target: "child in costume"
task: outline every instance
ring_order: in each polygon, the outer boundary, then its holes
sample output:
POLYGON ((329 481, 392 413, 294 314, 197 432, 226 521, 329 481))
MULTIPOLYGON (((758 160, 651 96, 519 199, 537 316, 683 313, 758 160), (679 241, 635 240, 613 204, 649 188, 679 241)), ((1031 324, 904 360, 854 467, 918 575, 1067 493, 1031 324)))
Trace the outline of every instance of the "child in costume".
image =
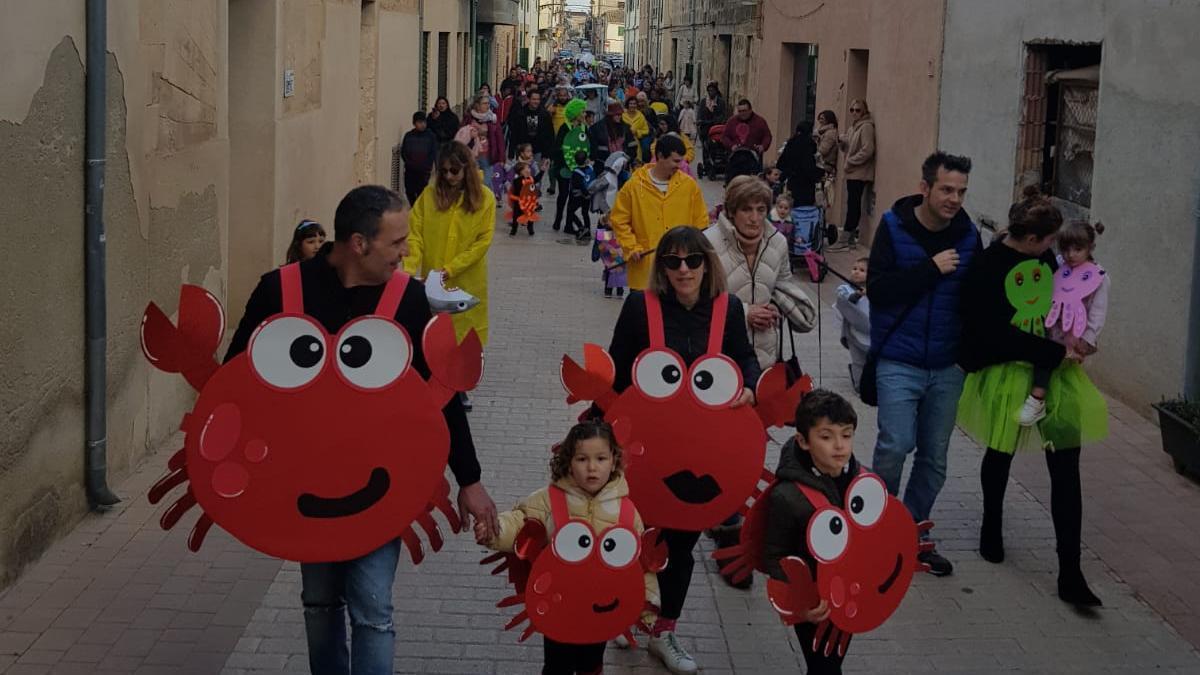
POLYGON ((533 224, 538 218, 537 214, 538 196, 536 188, 536 180, 533 176, 531 164, 519 161, 514 166, 515 177, 508 191, 508 198, 512 205, 510 236, 515 236, 520 226, 525 224, 531 237, 534 233, 533 224))
POLYGON ((575 166, 570 179, 567 223, 564 229, 564 233, 576 235, 577 239, 584 242, 592 237, 591 228, 590 211, 591 195, 589 188, 596 177, 588 151, 584 150, 578 150, 573 158, 575 166))
MULTIPOLYGON (((861 468, 853 453, 853 440, 857 424, 857 415, 849 401, 834 392, 818 389, 806 394, 797 408, 795 416, 795 435, 781 448, 779 464, 776 473, 777 482, 769 494, 768 511, 763 544, 763 553, 766 572, 772 579, 787 582, 788 578, 780 562, 792 555, 803 559, 811 570, 816 570, 817 560, 806 544, 809 524, 817 509, 797 484, 809 487, 825 495, 832 504, 844 504, 847 490, 861 468)), ((843 657, 835 649, 829 654, 814 649, 813 641, 818 625, 830 617, 828 601, 822 600, 794 628, 802 648, 808 674, 840 674, 843 657)))
MULTIPOLYGON (((499 514, 500 533, 490 541, 486 541, 486 528, 478 520, 475 525, 476 540, 494 550, 512 553, 518 534, 529 518, 541 522, 551 540, 562 523, 553 522, 554 501, 564 496, 570 518, 587 521, 595 534, 617 524, 623 502, 628 500, 629 488, 623 473, 622 452, 609 425, 602 421, 586 421, 572 427, 564 441, 554 447, 550 465, 552 484, 538 490, 519 502, 513 510, 499 514)), ((606 642, 582 645, 560 643, 546 637, 544 641, 544 674, 601 673, 606 642)), ((656 574, 648 572, 644 576, 647 602, 659 604, 656 574)), ((641 517, 634 512, 634 528, 639 537, 645 529, 641 517)))
POLYGON ((694 104, 691 100, 683 101, 682 108, 679 113, 679 129, 681 133, 693 143, 695 143, 698 133, 696 113, 694 109, 694 104))
POLYGON ((288 264, 304 261, 314 257, 324 244, 327 235, 322 225, 313 220, 305 219, 299 223, 293 234, 293 238, 286 252, 286 260, 288 264))
MULTIPOLYGON (((1093 256, 1097 236, 1104 231, 1103 223, 1098 223, 1094 226, 1085 221, 1074 221, 1062 227, 1057 237, 1059 267, 1054 276, 1054 299, 1045 323, 1051 338, 1067 347, 1067 358, 1082 362, 1084 358, 1096 352, 1099 334, 1105 322, 1108 302, 1109 279, 1105 271, 1096 264, 1093 256)), ((1020 412, 1020 425, 1031 426, 1044 419, 1046 393, 1052 372, 1049 368, 1034 368, 1033 387, 1020 412)))
POLYGON ((1051 201, 1028 187, 1022 200, 1011 206, 1007 231, 974 260, 962 286, 963 337, 959 363, 968 372, 957 410, 957 425, 986 449, 981 468, 983 512, 979 551, 983 558, 996 564, 1004 560, 1002 524, 1004 495, 1014 453, 1019 449, 1044 450, 1051 483, 1051 508, 1059 562, 1058 589, 1060 599, 1075 605, 1096 606, 1102 603, 1088 586, 1080 567, 1082 504, 1079 466, 1081 446, 1107 436, 1107 410, 1105 401, 1076 360, 1067 358, 1066 348, 1046 335, 1045 320, 1051 311, 1056 261, 1050 250, 1063 218, 1051 201), (1045 401, 1045 418, 1032 428, 1019 425, 1019 413, 1033 385, 1035 367, 1051 370, 1045 401))
POLYGON ((775 201, 773 207, 768 215, 769 222, 785 237, 785 241, 791 242, 792 240, 794 225, 794 219, 792 215, 792 211, 794 203, 793 199, 787 194, 780 194, 775 197, 775 201))
MULTIPOLYGON (((590 143, 587 132, 588 128, 583 122, 585 103, 579 99, 572 99, 562 107, 565 123, 558 129, 555 141, 552 174, 556 181, 559 192, 556 203, 556 210, 553 228, 557 232, 562 225, 563 216, 571 213, 568 209, 572 175, 577 166, 576 158, 581 150, 586 155, 590 154, 590 143)), ((570 233, 571 228, 568 224, 566 231, 570 233)))
POLYGON ((834 308, 842 320, 842 331, 841 344, 850 351, 851 359, 849 366, 852 385, 859 392, 861 375, 870 347, 870 304, 863 290, 866 286, 869 257, 859 257, 851 267, 850 278, 853 283, 840 285, 836 290, 837 299, 834 308))
POLYGON ((592 260, 601 262, 604 266, 602 277, 604 284, 604 298, 609 299, 622 299, 627 285, 627 275, 625 269, 625 261, 619 244, 612 229, 609 215, 605 213, 598 221, 592 253, 592 260))

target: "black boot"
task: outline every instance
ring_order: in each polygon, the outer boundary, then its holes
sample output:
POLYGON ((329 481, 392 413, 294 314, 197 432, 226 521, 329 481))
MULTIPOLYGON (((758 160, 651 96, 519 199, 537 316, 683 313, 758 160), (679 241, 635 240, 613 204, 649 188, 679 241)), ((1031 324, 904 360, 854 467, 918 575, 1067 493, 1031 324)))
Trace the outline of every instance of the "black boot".
POLYGON ((980 477, 983 494, 983 518, 980 535, 979 554, 986 560, 993 563, 1002 563, 1005 556, 1002 530, 1004 497, 1009 476, 1013 455, 989 448, 985 453, 982 464, 980 477))
POLYGON ((1059 596, 1064 602, 1080 607, 1102 607, 1102 600, 1092 592, 1085 579, 1080 568, 1078 559, 1065 561, 1060 559, 1060 569, 1057 582, 1059 596))
POLYGON ((1101 600, 1091 591, 1080 569, 1081 545, 1082 499, 1079 468, 1080 448, 1047 451, 1045 455, 1051 481, 1051 513, 1055 530, 1059 563, 1058 589, 1060 600, 1079 607, 1097 607, 1102 605, 1101 600))
POLYGON ((529 237, 530 236, 534 236, 534 232, 533 223, 531 222, 527 224, 528 232, 529 237))
POLYGON ((518 226, 515 222, 511 224, 510 235, 511 236, 515 236, 517 232, 518 228, 518 226))

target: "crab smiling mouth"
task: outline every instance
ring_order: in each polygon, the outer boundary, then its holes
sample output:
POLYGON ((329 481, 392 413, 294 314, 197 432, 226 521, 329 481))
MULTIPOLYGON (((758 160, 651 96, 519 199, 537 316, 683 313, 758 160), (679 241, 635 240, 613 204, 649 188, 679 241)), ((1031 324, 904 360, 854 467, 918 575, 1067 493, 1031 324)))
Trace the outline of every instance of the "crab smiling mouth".
POLYGON ((297 507, 302 516, 313 518, 338 518, 352 516, 367 510, 385 496, 390 487, 390 478, 388 472, 382 467, 374 468, 366 485, 362 488, 346 496, 332 498, 322 497, 309 493, 301 494, 297 500, 297 507))
POLYGON ((663 482, 675 497, 688 504, 705 504, 712 501, 722 494, 722 490, 716 480, 710 475, 698 476, 691 471, 683 470, 664 478, 663 482))
POLYGON ((615 598, 610 604, 605 605, 593 604, 592 608, 595 613, 599 614, 613 612, 620 604, 619 598, 615 598))
POLYGON ((902 568, 903 558, 901 554, 897 554, 895 565, 891 573, 885 581, 877 588, 880 595, 886 594, 892 587, 898 578, 902 568))

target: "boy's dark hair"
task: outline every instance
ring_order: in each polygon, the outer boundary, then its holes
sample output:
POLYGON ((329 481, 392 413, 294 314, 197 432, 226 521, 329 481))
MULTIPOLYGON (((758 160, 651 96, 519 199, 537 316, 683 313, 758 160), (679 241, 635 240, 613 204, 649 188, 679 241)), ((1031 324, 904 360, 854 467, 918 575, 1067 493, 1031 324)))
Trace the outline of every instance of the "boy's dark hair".
POLYGON ((972 164, 970 157, 953 155, 940 150, 928 156, 921 165, 922 180, 931 188, 936 182, 939 169, 967 174, 971 172, 972 164))
POLYGON ((427 114, 423 111, 415 111, 412 116, 412 123, 423 122, 427 121, 427 114))
POLYGON ((825 389, 816 389, 805 395, 796 409, 794 422, 797 433, 807 438, 808 433, 822 418, 827 419, 833 424, 857 426, 858 418, 853 406, 847 399, 836 393, 825 389))
POLYGON ((741 106, 743 105, 751 109, 754 109, 751 103, 747 98, 743 98, 738 101, 736 105, 741 106))
POLYGON ((588 160, 589 156, 589 152, 584 150, 580 150, 575 153, 574 159, 577 165, 583 165, 588 160))
POLYGON ((575 425, 570 429, 565 439, 552 447, 552 455, 549 464, 552 480, 558 480, 570 475, 570 467, 578 442, 594 438, 601 438, 608 442, 613 456, 613 468, 610 480, 620 476, 624 467, 622 450, 610 425, 601 419, 591 419, 575 425))
POLYGON ((655 157, 664 159, 669 157, 673 154, 677 154, 681 156, 686 156, 686 148, 681 138, 670 134, 660 137, 657 141, 655 147, 655 157))
POLYGON ((406 202, 398 193, 380 185, 365 185, 353 189, 345 195, 338 205, 335 214, 335 240, 339 242, 348 242, 353 234, 359 234, 368 240, 373 240, 378 233, 380 219, 386 212, 401 211, 406 208, 406 202))

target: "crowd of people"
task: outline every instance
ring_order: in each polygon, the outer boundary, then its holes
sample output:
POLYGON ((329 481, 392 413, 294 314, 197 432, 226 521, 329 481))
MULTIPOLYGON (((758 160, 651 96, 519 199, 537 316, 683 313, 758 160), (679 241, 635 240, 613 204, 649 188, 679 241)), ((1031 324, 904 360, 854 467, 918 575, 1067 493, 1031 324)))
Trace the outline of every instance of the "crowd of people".
MULTIPOLYGON (((512 204, 511 236, 525 225, 532 236, 542 187, 557 197, 553 228, 593 242, 593 260, 603 262, 604 296, 624 299, 610 345, 617 394, 633 385, 639 357, 657 338, 689 367, 714 347, 736 367, 745 386, 728 405, 754 405, 759 374, 796 354, 784 349, 784 336, 813 329, 818 309, 793 270, 790 216, 794 207, 821 204, 841 164, 848 193, 844 246, 855 246, 864 191, 873 179, 874 132, 865 101, 850 104, 851 127, 843 133, 832 110, 797 128, 774 167, 728 180, 721 208, 711 213, 690 170, 696 140, 721 123, 719 143, 764 154, 774 142, 768 124, 743 100, 730 111, 717 85, 708 84, 700 101, 691 80, 651 70, 571 68, 557 61, 510 72, 495 96, 484 86, 460 122, 442 97, 429 113, 418 112, 403 142, 405 200, 385 188, 370 185, 350 192, 338 207, 332 243, 319 223, 302 221, 288 254, 308 282, 373 291, 399 266, 420 279, 434 271, 481 302, 453 318, 460 340, 470 329, 487 341, 487 253, 497 226, 496 197, 512 204), (567 88, 597 85, 578 98, 567 88), (590 215, 600 216, 593 236, 590 215)), ((870 468, 918 522, 928 520, 946 477, 950 436, 956 424, 987 449, 981 469, 983 497, 979 552, 988 562, 1003 562, 1003 500, 1013 454, 1022 448, 1044 452, 1051 479, 1051 511, 1057 542, 1059 596, 1075 606, 1099 606, 1080 569, 1081 513, 1080 448, 1107 434, 1106 405, 1081 366, 1096 349, 1107 306, 1107 277, 1097 281, 1079 305, 1085 330, 1070 330, 1051 309, 1055 276, 1098 271, 1093 254, 1102 225, 1064 221, 1054 203, 1031 188, 1012 206, 1006 231, 985 248, 978 229, 963 208, 972 161, 938 151, 922 163, 919 193, 900 199, 880 218, 869 256, 858 256, 837 296, 854 387, 869 405, 878 405, 878 434, 870 468), (914 458, 906 486, 900 480, 909 454, 914 458)), ((567 497, 565 515, 588 522, 594 533, 613 526, 629 495, 622 449, 599 401, 554 449, 547 486, 499 516, 482 486, 465 415, 471 402, 463 395, 444 411, 452 430, 451 466, 462 487, 460 504, 479 544, 510 552, 526 520, 540 521, 553 538, 555 501, 567 497)), ((862 467, 851 452, 858 419, 850 400, 819 389, 804 397, 794 415, 794 437, 783 447, 776 473, 783 487, 769 494, 765 555, 769 576, 787 581, 781 561, 793 555, 815 565, 803 535, 815 510, 802 484, 840 505, 862 467)), ((395 553, 323 566, 302 565, 305 613, 313 672, 348 672, 344 630, 323 613, 329 604, 350 604, 353 657, 390 668, 391 650, 376 643, 390 605, 395 553), (329 601, 328 585, 345 584, 341 599, 329 601)), ((699 666, 677 636, 701 532, 665 529, 659 535, 669 554, 664 569, 645 575, 646 600, 654 606, 640 621, 652 652, 673 673, 694 673, 699 666)), ((600 673, 606 644, 568 644, 545 638, 545 673, 600 673)), ((840 673, 844 650, 817 649, 813 633, 831 610, 821 601, 795 625, 811 673, 840 673)), ((273 299, 269 274, 254 295, 230 352, 234 354, 273 299)), ((933 576, 950 575, 954 567, 924 535, 920 561, 933 576)), ((709 529, 722 547, 738 543, 738 519, 734 515, 709 529)), ((401 303, 396 319, 406 325, 429 317, 427 304, 401 303)), ((346 295, 328 295, 360 309, 366 305, 346 295)))

